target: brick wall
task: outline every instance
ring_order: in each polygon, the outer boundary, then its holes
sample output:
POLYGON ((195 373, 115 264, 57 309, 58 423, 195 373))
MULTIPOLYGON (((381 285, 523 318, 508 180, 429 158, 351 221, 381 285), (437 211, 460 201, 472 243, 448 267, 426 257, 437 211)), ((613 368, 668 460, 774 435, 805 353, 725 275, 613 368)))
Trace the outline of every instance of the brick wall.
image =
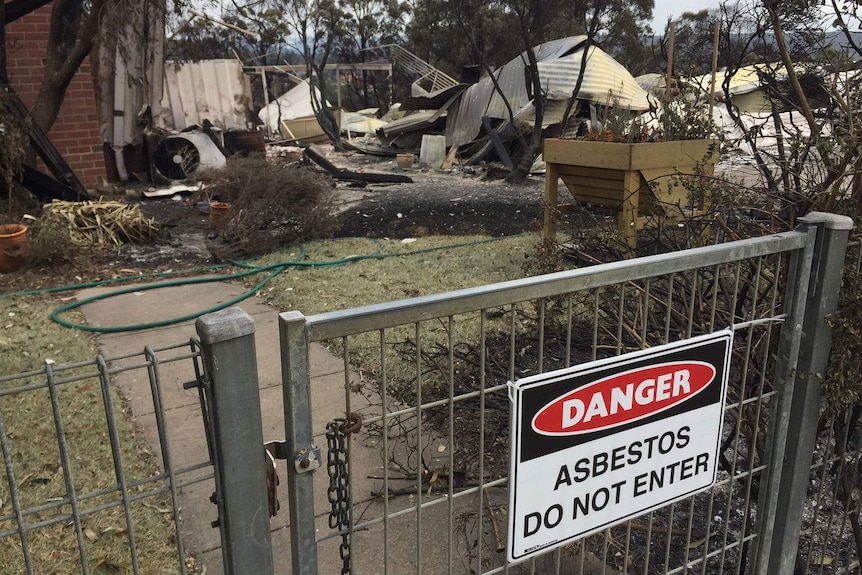
MULTIPOLYGON (((101 185, 106 172, 102 141, 99 127, 98 108, 92 71, 89 60, 86 60, 69 86, 57 119, 48 135, 50 139, 86 188, 91 189, 101 185)), ((49 26, 52 4, 49 4, 6 26, 7 64, 10 83, 28 107, 34 103, 43 75, 43 62, 49 31, 49 26)), ((40 165, 42 171, 49 173, 45 167, 40 165)))

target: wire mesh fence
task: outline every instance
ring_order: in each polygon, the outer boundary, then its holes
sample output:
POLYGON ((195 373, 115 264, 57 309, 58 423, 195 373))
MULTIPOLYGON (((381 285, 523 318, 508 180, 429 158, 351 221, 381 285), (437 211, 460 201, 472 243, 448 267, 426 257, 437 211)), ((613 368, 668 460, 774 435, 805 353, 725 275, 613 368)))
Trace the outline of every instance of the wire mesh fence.
MULTIPOLYGON (((645 573, 752 573, 765 533, 763 504, 771 487, 769 452, 786 375, 781 365, 792 330, 784 329, 807 294, 797 288, 811 265, 811 234, 794 232, 682 253, 663 255, 417 299, 309 317, 282 315, 285 385, 313 387, 308 374, 308 342, 323 342, 343 359, 343 393, 330 407, 332 422, 314 421, 313 442, 324 447, 322 469, 307 476, 314 491, 296 490, 302 458, 289 464, 287 504, 291 528, 273 531, 275 554, 290 546, 293 573, 320 573, 645 573), (709 489, 514 565, 506 561, 511 420, 510 381, 730 328, 734 334, 715 484, 709 489)), ((122 356, 64 365, 48 363, 31 372, 0 376, 0 444, 5 480, 0 485, 0 565, 10 573, 191 572, 196 567, 187 547, 209 522, 202 504, 214 487, 213 455, 205 448, 187 450, 189 441, 204 441, 207 411, 200 344, 194 340, 122 356)), ((862 536, 859 520, 859 409, 855 405, 820 418, 803 513, 796 568, 809 573, 858 573, 862 536)), ((291 424, 312 428, 309 406, 301 402, 289 416, 291 424)), ((640 450, 662 449, 663 435, 641 437, 640 450)), ((683 465, 666 468, 649 482, 672 481, 683 465)), ((610 504, 609 493, 592 499, 592 509, 610 504)), ((849 257, 859 263, 861 250, 854 244, 849 257)))
MULTIPOLYGON (((344 412, 362 414, 362 431, 345 435, 347 490, 330 490, 324 513, 339 513, 349 492, 348 519, 327 525, 318 520, 317 551, 322 563, 343 561, 342 573, 745 573, 751 568, 757 536, 756 509, 766 463, 767 437, 779 378, 776 367, 787 285, 808 274, 791 264, 792 254, 804 246, 802 236, 791 234, 743 246, 664 256, 583 269, 533 282, 518 281, 441 296, 305 318, 308 339, 326 342, 345 357, 344 412), (624 522, 518 565, 506 563, 510 420, 509 382, 539 373, 726 329, 735 331, 716 482, 706 491, 624 522)), ((343 480, 345 469, 329 464, 331 487, 343 480)), ((643 450, 658 445, 659 437, 643 437, 643 450)), ((322 445, 326 430, 318 429, 317 438, 322 445)))
MULTIPOLYGON (((178 461, 171 454, 181 434, 175 399, 183 381, 197 382, 200 377, 200 348, 195 340, 182 344, 145 349, 139 353, 61 365, 46 361, 41 368, 25 373, 0 376, 0 433, 4 478, 0 485, 0 564, 5 573, 185 573, 195 565, 183 545, 188 535, 182 531, 178 517, 188 491, 194 486, 212 484, 212 464, 205 449, 196 462, 178 461), (166 382, 160 374, 165 371, 172 373, 166 382), (124 379, 126 386, 115 385, 117 379, 124 379)), ((203 431, 200 419, 186 422, 203 431)))

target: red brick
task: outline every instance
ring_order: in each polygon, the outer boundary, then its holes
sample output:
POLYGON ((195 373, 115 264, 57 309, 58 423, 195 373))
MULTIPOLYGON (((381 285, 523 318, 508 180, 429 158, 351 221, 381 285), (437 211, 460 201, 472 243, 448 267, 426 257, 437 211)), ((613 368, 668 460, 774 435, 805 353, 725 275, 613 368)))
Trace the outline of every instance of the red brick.
MULTIPOLYGON (((88 61, 82 64, 78 74, 71 82, 56 122, 50 132, 49 137, 84 185, 88 187, 99 186, 106 173, 95 92, 92 63, 88 61)), ((44 60, 48 37, 52 8, 50 3, 6 26, 7 68, 11 83, 27 106, 32 106, 44 75, 44 60)), ((46 171, 44 165, 39 161, 40 170, 46 171)))

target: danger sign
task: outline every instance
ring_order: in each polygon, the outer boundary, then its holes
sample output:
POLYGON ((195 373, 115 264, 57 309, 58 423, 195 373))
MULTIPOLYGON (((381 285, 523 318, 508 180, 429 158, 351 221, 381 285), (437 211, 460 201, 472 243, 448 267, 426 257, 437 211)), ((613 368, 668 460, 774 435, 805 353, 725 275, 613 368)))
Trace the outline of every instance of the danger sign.
POLYGON ((709 488, 715 482, 717 451, 719 445, 733 331, 728 330, 527 378, 510 384, 513 412, 508 543, 509 562, 517 562, 589 534, 709 488))

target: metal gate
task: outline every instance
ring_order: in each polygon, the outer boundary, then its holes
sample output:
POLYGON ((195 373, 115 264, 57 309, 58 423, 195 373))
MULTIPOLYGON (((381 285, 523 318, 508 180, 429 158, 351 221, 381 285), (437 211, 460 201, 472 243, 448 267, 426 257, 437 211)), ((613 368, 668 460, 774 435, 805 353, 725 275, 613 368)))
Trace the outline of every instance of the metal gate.
POLYGON ((842 217, 813 213, 793 232, 524 279, 443 294, 306 317, 295 311, 279 316, 286 440, 263 450, 253 320, 236 307, 198 320, 199 341, 111 358, 0 377, 0 444, 7 482, 0 486, 0 540, 12 558, 1 563, 15 572, 40 573, 64 563, 85 573, 113 570, 139 572, 191 570, 183 542, 215 516, 215 507, 194 518, 192 504, 184 512, 185 531, 177 521, 183 496, 209 496, 214 482, 222 547, 197 545, 221 556, 226 574, 268 574, 289 562, 292 574, 472 574, 727 573, 858 572, 862 537, 858 467, 857 408, 820 425, 820 384, 831 341, 824 318, 835 309, 850 221, 842 217), (505 563, 510 411, 507 381, 728 328, 735 332, 717 483, 709 490, 519 564, 505 563), (120 375, 137 375, 149 408, 147 420, 128 421, 124 401, 109 384, 120 375), (171 455, 171 446, 202 434, 205 425, 214 447, 200 449, 199 462, 179 467, 171 455), (64 396, 90 394, 106 416, 93 424, 70 412, 64 396), (155 464, 130 466, 126 450, 147 448, 132 435, 149 427, 155 464), (28 442, 51 453, 55 463, 35 469, 18 446, 28 442), (85 442, 97 438, 110 445, 108 460, 89 463, 85 442), (186 382, 183 401, 204 404, 194 417, 175 409, 166 394, 180 392, 186 382), (286 491, 264 464, 272 455, 287 460, 286 491), (290 529, 272 528, 267 512, 276 512, 280 488, 290 529), (158 537, 176 544, 170 557, 152 558, 148 544, 158 537), (120 559, 100 553, 100 544, 119 537, 127 548, 120 559), (341 357, 339 369, 317 367, 332 357, 322 345, 341 357), (334 387, 322 384, 335 371, 344 374, 334 387), (183 368, 167 381, 164 373, 174 365, 183 368))
POLYGON ((0 376, 0 456, 3 479, 0 483, 0 573, 194 573, 196 560, 187 551, 190 542, 200 550, 206 548, 196 536, 204 532, 195 520, 207 522, 216 517, 190 518, 188 511, 180 522, 180 510, 211 493, 214 473, 206 448, 193 451, 194 456, 177 457, 177 451, 190 435, 204 436, 200 408, 191 419, 187 410, 176 409, 183 403, 198 405, 201 347, 195 339, 183 344, 144 348, 139 352, 75 363, 56 364, 49 360, 34 371, 0 376))
MULTIPOLYGON (((835 306, 850 221, 819 213, 806 219, 796 231, 726 244, 608 264, 432 296, 306 317, 296 311, 281 315, 287 453, 307 462, 288 466, 292 573, 343 573, 789 573, 793 570, 820 405, 815 375, 823 369, 830 346, 824 318, 835 306), (725 329, 735 330, 717 483, 710 490, 607 529, 571 545, 515 566, 505 562, 509 418, 508 380, 725 329), (331 406, 333 423, 311 422, 311 405, 315 392, 308 351, 313 342, 322 342, 343 356, 345 374, 340 404, 331 406), (323 449, 321 469, 314 473, 317 449, 323 449)), ((849 564, 837 556, 826 571, 838 572, 849 564)))

